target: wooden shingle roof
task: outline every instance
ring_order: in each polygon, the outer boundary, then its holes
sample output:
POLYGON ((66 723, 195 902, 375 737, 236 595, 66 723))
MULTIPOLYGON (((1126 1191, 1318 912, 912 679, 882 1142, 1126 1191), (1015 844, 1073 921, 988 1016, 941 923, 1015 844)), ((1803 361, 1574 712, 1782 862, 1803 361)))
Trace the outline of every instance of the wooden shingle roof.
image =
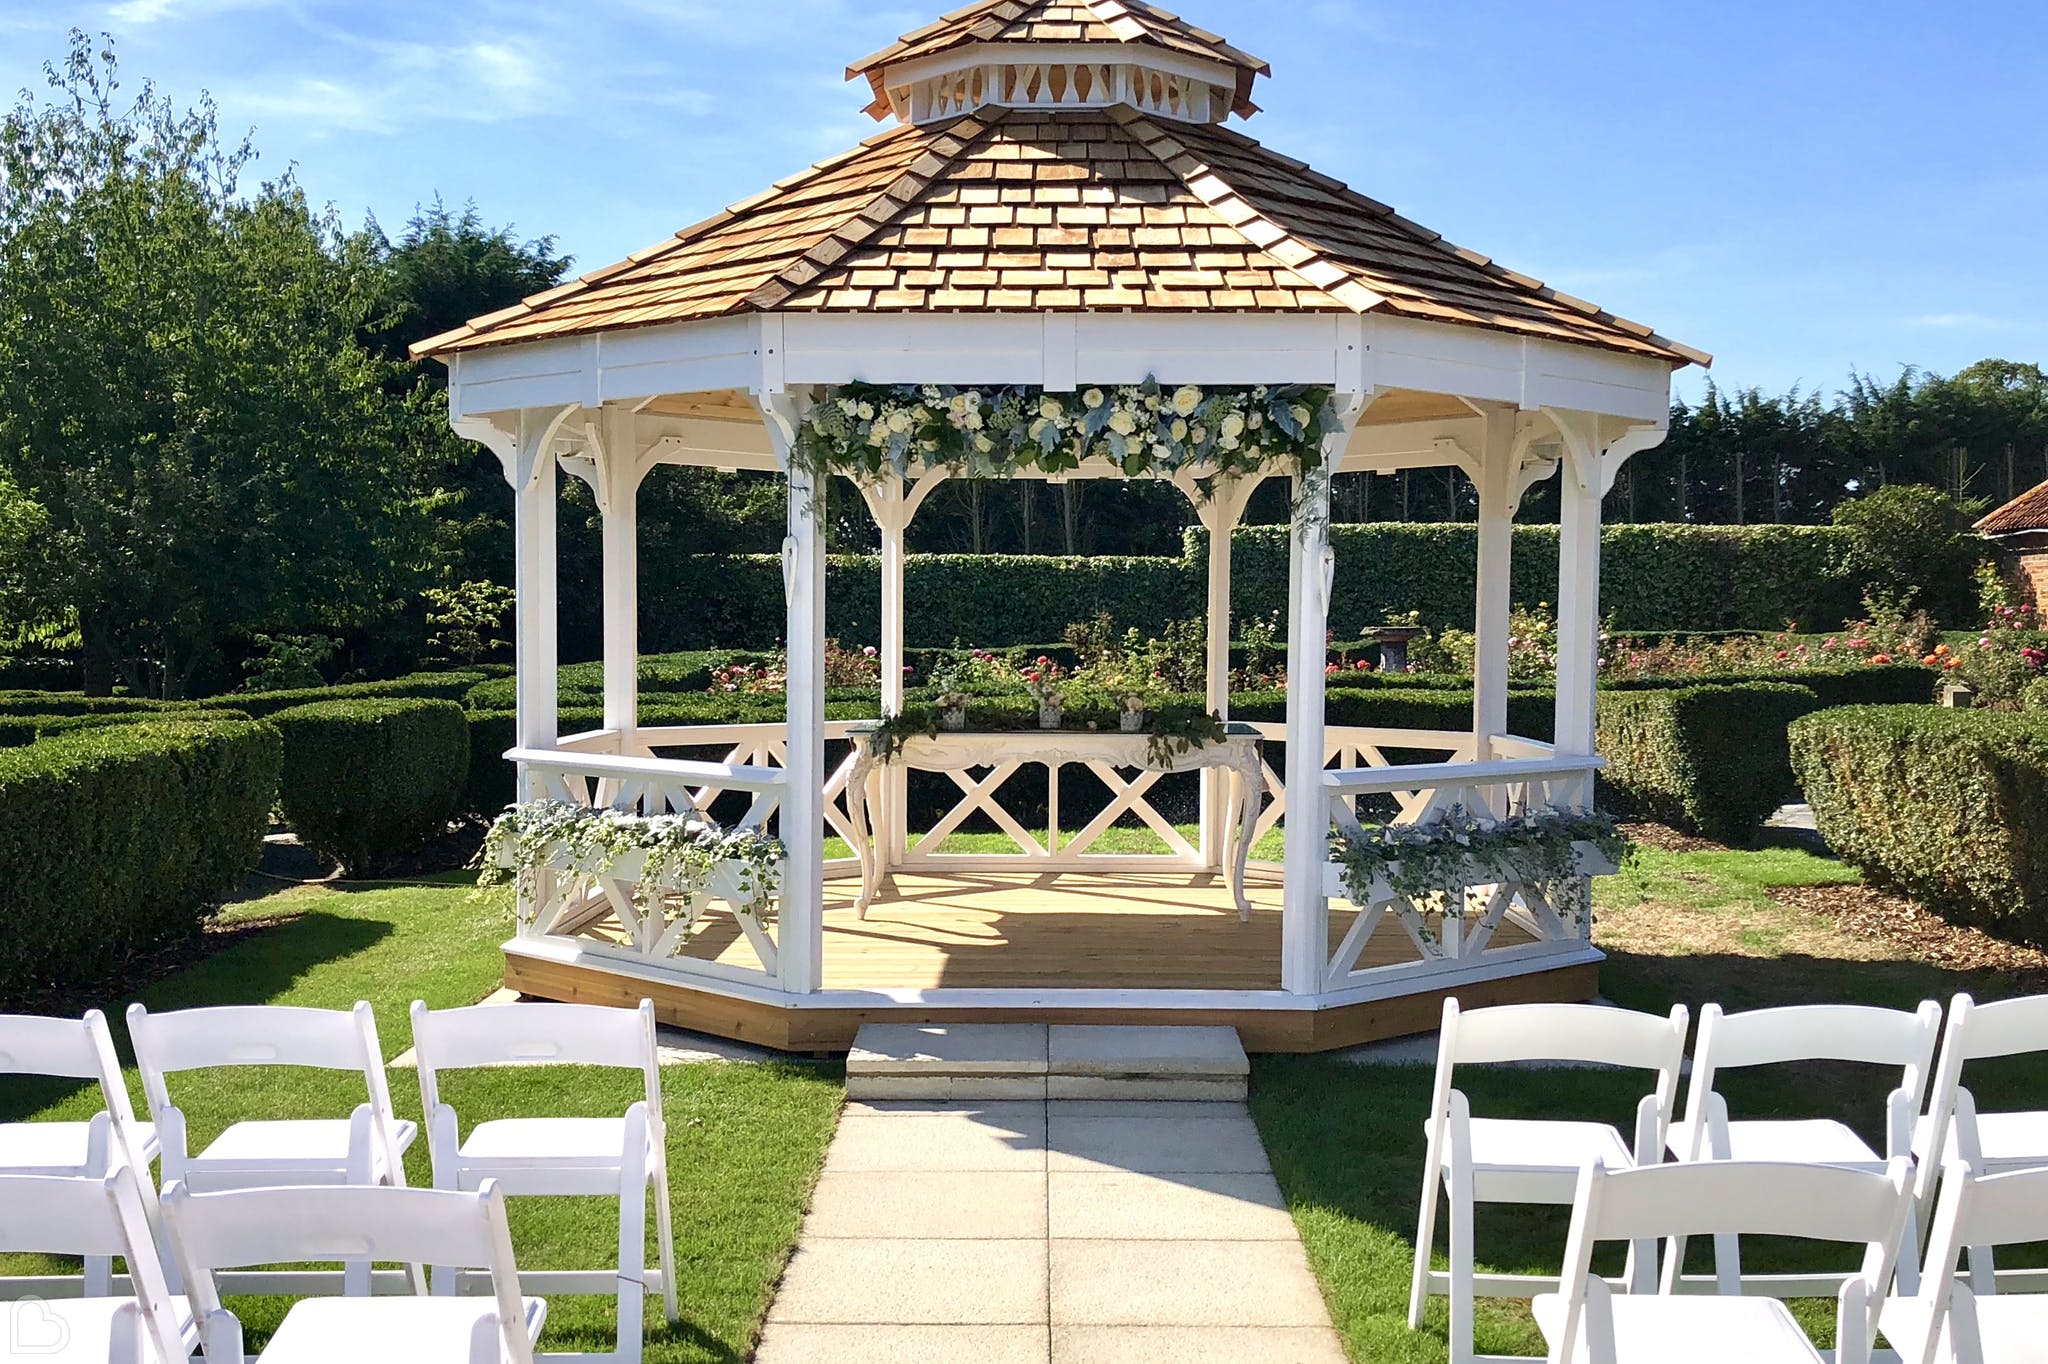
POLYGON ((1975 529, 1988 536, 2012 535, 2033 532, 2048 532, 2048 481, 2047 480, 1993 511, 1976 523, 1975 529))
POLYGON ((887 68, 968 45, 992 43, 1084 44, 1140 43, 1234 68, 1238 73, 1233 111, 1244 117, 1257 111, 1249 96, 1255 78, 1270 74, 1269 64, 1170 12, 1137 0, 978 0, 902 37, 894 44, 847 67, 847 80, 868 76, 876 98, 867 111, 879 120, 890 112, 883 74, 887 68))
POLYGON ((758 311, 874 312, 1115 310, 1378 313, 1475 326, 1654 357, 1678 365, 1710 358, 1458 247, 1345 186, 1228 129, 1159 120, 1119 107, 1087 112, 983 111, 944 123, 896 127, 643 253, 413 347, 415 354, 437 355, 516 342, 758 311))

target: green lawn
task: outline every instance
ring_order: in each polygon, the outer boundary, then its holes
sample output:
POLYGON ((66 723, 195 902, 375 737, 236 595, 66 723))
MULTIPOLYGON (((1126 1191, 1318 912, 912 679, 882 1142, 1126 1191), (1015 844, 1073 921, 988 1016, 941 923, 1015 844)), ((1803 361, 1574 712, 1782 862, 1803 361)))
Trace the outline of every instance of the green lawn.
MULTIPOLYGON (((1996 973, 1955 971, 1900 958, 1885 945, 1844 934, 1818 916, 1780 906, 1765 893, 1774 886, 1854 882, 1855 872, 1799 849, 1774 848, 1753 852, 1644 852, 1631 870, 1599 884, 1596 938, 1611 955, 1602 975, 1603 992, 1627 1007, 1659 1011, 1717 1001, 1730 1010, 1809 1002, 1859 1002, 1907 1008, 1965 990, 1982 1000, 2013 992, 1996 973)), ((1358 1066, 1328 1057, 1274 1057, 1254 1059, 1252 1110, 1350 1355, 1358 1364, 1430 1364, 1445 1359, 1446 1303, 1434 1298, 1426 1330, 1410 1333, 1406 1313, 1431 1066, 1358 1066)), ((1612 1072, 1481 1067, 1459 1071, 1476 1113, 1499 1116, 1602 1116, 1629 1132, 1642 1081, 1612 1072)), ((1733 1072, 1716 1079, 1737 1114, 1839 1116, 1882 1150, 1879 1108, 1889 1080, 1870 1067, 1820 1065, 1784 1071, 1733 1072)), ((1555 1273, 1563 1250, 1568 1211, 1480 1205, 1474 1238, 1482 1271, 1555 1273)), ((1967 1080, 1986 1109, 2048 1107, 2048 1075, 2035 1057, 1971 1065, 1967 1080)), ((1542 1340, 1520 1301, 1479 1299, 1476 1335, 1480 1353, 1541 1354, 1542 1340)), ((1745 1268, 1763 1270, 1853 1266, 1855 1252, 1745 1240, 1745 1268)), ((1800 1318, 1824 1339, 1832 1331, 1833 1303, 1795 1304, 1800 1318)), ((1702 1272, 1710 1265, 1710 1247, 1695 1239, 1687 1265, 1702 1272)), ((1443 1267, 1444 1220, 1438 1217, 1437 1264, 1443 1267)))
MULTIPOLYGON (((682 1322, 670 1328, 654 1303, 648 1313, 646 1356, 651 1362, 744 1360, 795 1236, 843 1096, 837 1072, 811 1065, 711 1064, 663 1069, 682 1322)), ((407 1007, 415 997, 436 1008, 474 1003, 498 985, 509 918, 504 893, 476 899, 462 877, 443 885, 299 887, 235 906, 224 921, 261 924, 208 958, 145 989, 138 996, 153 1010, 255 1001, 342 1009, 365 997, 374 1005, 387 1059, 410 1047, 407 1007)), ((315 1071, 263 1068, 201 1072, 173 1078, 173 1093, 188 1114, 196 1150, 238 1116, 345 1116, 364 1094, 349 1078, 315 1071)), ((443 1093, 468 1122, 518 1114, 617 1114, 638 1097, 638 1072, 513 1068, 443 1078, 443 1093)), ((601 1199, 528 1199, 511 1203, 515 1250, 523 1267, 593 1268, 616 1263, 616 1204, 601 1199)), ((580 1352, 611 1349, 615 1317, 612 1299, 556 1296, 551 1302, 543 1349, 580 1352)), ((100 1106, 96 1090, 38 1082, 0 1081, 0 1118, 85 1116, 100 1106)), ((281 1313, 280 1302, 247 1299, 236 1304, 256 1344, 281 1313)), ((418 1120, 421 1103, 413 1071, 392 1070, 391 1087, 399 1114, 418 1120)), ((409 1153, 408 1174, 414 1184, 431 1183, 424 1137, 409 1153)), ((119 1033, 124 1000, 105 1008, 119 1033)), ((142 1091, 130 1072, 139 1111, 142 1091)))

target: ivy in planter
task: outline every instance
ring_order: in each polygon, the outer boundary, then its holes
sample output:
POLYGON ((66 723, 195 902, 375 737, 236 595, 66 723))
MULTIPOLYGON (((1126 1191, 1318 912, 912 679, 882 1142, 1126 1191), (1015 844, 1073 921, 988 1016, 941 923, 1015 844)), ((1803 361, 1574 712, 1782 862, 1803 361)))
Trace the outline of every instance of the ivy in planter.
POLYGON ((1205 486, 1219 476, 1251 474, 1281 466, 1303 474, 1321 466, 1324 439, 1341 427, 1328 386, 1163 387, 1150 376, 1143 383, 1054 393, 1035 386, 965 388, 943 385, 843 385, 813 407, 799 429, 793 454, 797 464, 817 475, 840 474, 864 485, 940 468, 972 478, 1005 478, 1030 470, 1053 475, 1076 470, 1085 456, 1109 459, 1128 477, 1169 476, 1186 470, 1200 475, 1205 486))
MULTIPOLYGON (((1145 712, 1148 760, 1162 767, 1168 766, 1175 758, 1207 744, 1219 742, 1227 735, 1224 721, 1199 703, 1167 701, 1150 705, 1145 712)), ((1039 729, 1037 703, 1024 696, 964 696, 968 730, 1007 732, 1039 729)), ((872 729, 874 752, 885 763, 902 749, 906 740, 915 736, 936 737, 940 731, 939 705, 909 701, 900 714, 883 716, 872 729)), ((1121 703, 1093 697, 1075 697, 1065 702, 1058 730, 1042 732, 1117 732, 1121 703)))
POLYGON ((1464 912, 1464 886, 1508 882, 1557 887, 1575 882, 1573 844, 1592 842, 1610 861, 1621 862, 1629 847, 1610 815, 1594 810, 1557 810, 1547 806, 1499 819, 1475 815, 1459 804, 1430 824, 1372 824, 1359 833, 1340 829, 1332 842, 1334 859, 1342 865, 1345 890, 1359 905, 1368 902, 1374 880, 1383 875, 1393 893, 1418 904, 1430 896, 1440 900, 1443 913, 1456 918, 1464 912))
POLYGON ((737 865, 745 911, 765 922, 773 916, 785 850, 780 841, 759 830, 729 830, 699 817, 679 815, 646 816, 546 799, 508 807, 493 822, 476 857, 480 886, 501 885, 509 862, 524 900, 531 903, 537 888, 537 874, 560 855, 576 869, 569 874, 587 887, 632 852, 646 855, 634 891, 635 903, 645 910, 672 896, 694 906, 721 864, 737 865))

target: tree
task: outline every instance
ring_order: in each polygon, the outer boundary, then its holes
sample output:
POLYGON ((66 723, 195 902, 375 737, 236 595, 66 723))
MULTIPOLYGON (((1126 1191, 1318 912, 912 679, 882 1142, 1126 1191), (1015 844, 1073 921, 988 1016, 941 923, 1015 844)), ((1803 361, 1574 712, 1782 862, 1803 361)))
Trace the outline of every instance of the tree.
POLYGON ((1864 582, 1896 599, 1901 605, 1922 607, 1944 624, 1968 629, 1981 622, 1976 568, 1986 555, 1984 543, 1968 531, 1982 507, 1982 503, 1960 502, 1934 487, 1914 484, 1892 484, 1836 508, 1833 521, 1858 532, 1852 567, 1864 582))
POLYGON ((381 264, 367 236, 342 232, 332 211, 314 212, 288 174, 245 193, 240 181, 254 154, 248 143, 223 144, 209 100, 183 113, 148 86, 122 108, 114 53, 74 30, 65 62, 46 68, 48 99, 26 94, 0 127, 0 469, 45 518, 28 605, 51 616, 74 610, 85 651, 88 690, 106 691, 117 669, 136 691, 186 695, 231 636, 260 630, 353 629, 414 595, 425 554, 428 499, 420 434, 433 415, 419 391, 393 392, 394 366, 359 340, 387 311, 381 264))

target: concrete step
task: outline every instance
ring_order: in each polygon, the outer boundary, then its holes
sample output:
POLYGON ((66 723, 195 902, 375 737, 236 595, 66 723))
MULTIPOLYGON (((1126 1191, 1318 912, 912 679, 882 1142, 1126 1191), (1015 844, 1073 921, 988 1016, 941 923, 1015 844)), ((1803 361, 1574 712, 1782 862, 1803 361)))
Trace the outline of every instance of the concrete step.
POLYGON ((1106 1099, 1242 1101, 1247 1093, 1248 1061, 1235 1029, 1224 1027, 1097 1026, 1024 1024, 866 1024, 860 1029, 846 1063, 848 1098, 864 1101, 899 1100, 1106 1099))

